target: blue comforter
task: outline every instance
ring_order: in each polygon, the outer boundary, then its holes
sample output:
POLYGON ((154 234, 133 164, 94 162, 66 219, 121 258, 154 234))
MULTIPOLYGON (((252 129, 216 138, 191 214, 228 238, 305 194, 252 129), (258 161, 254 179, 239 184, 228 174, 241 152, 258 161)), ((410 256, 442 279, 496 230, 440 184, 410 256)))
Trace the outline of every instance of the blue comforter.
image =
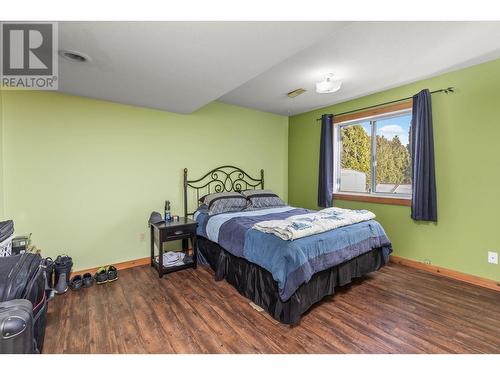
POLYGON ((286 301, 291 297, 301 284, 309 281, 314 274, 349 260, 374 249, 381 247, 386 260, 392 250, 391 244, 382 227, 377 221, 371 220, 343 227, 291 241, 285 241, 272 234, 261 232, 251 228, 258 221, 284 219, 290 216, 308 213, 310 210, 286 206, 282 207, 252 211, 243 211, 209 216, 206 211, 200 210, 195 214, 195 218, 198 222, 198 234, 207 238, 212 241, 217 243, 233 255, 244 258, 262 267, 271 273, 278 284, 281 300, 286 301))

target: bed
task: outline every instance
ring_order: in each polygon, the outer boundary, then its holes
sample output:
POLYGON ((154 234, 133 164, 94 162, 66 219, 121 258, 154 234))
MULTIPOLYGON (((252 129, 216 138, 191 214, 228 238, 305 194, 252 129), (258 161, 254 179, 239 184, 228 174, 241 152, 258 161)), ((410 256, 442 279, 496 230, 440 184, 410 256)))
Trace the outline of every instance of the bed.
POLYGON ((251 189, 264 189, 264 170, 260 171, 260 177, 254 177, 239 168, 231 166, 221 166, 196 179, 188 179, 188 170, 184 168, 184 213, 186 217, 191 216, 198 222, 197 241, 199 257, 214 270, 216 281, 224 280, 233 286, 239 293, 267 311, 273 318, 284 324, 297 325, 301 317, 312 305, 333 294, 336 287, 348 284, 354 279, 378 270, 388 262, 392 247, 381 225, 376 220, 368 220, 287 242, 273 234, 254 229, 254 225, 269 220, 281 220, 292 216, 312 213, 316 211, 288 206, 271 207, 210 215, 199 207, 200 194, 228 192, 238 192, 251 189))

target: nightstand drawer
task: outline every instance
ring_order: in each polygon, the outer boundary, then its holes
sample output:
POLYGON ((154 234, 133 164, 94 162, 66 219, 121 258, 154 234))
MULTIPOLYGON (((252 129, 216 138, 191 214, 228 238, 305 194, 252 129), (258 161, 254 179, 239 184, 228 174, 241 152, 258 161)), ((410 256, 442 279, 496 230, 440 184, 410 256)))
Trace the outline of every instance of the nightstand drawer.
POLYGON ((169 228, 165 229, 165 237, 168 238, 182 238, 189 237, 195 234, 196 232, 196 227, 194 226, 175 226, 177 227, 169 228))

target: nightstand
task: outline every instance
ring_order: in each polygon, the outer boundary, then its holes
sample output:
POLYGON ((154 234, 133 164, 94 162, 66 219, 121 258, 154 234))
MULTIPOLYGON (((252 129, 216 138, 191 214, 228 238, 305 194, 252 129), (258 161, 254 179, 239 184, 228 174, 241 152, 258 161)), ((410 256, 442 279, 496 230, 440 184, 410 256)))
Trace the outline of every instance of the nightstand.
POLYGON ((197 257, 196 234, 197 222, 187 218, 179 218, 179 221, 171 221, 167 222, 163 221, 156 224, 151 224, 151 237, 150 241, 151 251, 151 266, 157 270, 160 278, 165 274, 189 268, 196 268, 197 264, 197 257), (165 266, 163 263, 163 243, 177 240, 182 240, 182 244, 183 250, 186 256, 188 251, 188 241, 191 240, 192 252, 192 258, 184 264, 169 266, 165 266), (155 244, 159 251, 158 258, 155 257, 155 244))

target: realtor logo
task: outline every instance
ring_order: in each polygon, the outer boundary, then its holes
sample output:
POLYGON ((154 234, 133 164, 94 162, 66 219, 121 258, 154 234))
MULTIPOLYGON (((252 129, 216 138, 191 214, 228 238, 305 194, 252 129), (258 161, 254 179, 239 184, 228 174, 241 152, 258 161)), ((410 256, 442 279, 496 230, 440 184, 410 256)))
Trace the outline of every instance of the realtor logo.
POLYGON ((2 88, 46 90, 58 90, 58 85, 58 36, 57 23, 49 22, 24 23, 18 22, 1 22, 0 33, 1 48, 0 69, 0 83, 2 88))

